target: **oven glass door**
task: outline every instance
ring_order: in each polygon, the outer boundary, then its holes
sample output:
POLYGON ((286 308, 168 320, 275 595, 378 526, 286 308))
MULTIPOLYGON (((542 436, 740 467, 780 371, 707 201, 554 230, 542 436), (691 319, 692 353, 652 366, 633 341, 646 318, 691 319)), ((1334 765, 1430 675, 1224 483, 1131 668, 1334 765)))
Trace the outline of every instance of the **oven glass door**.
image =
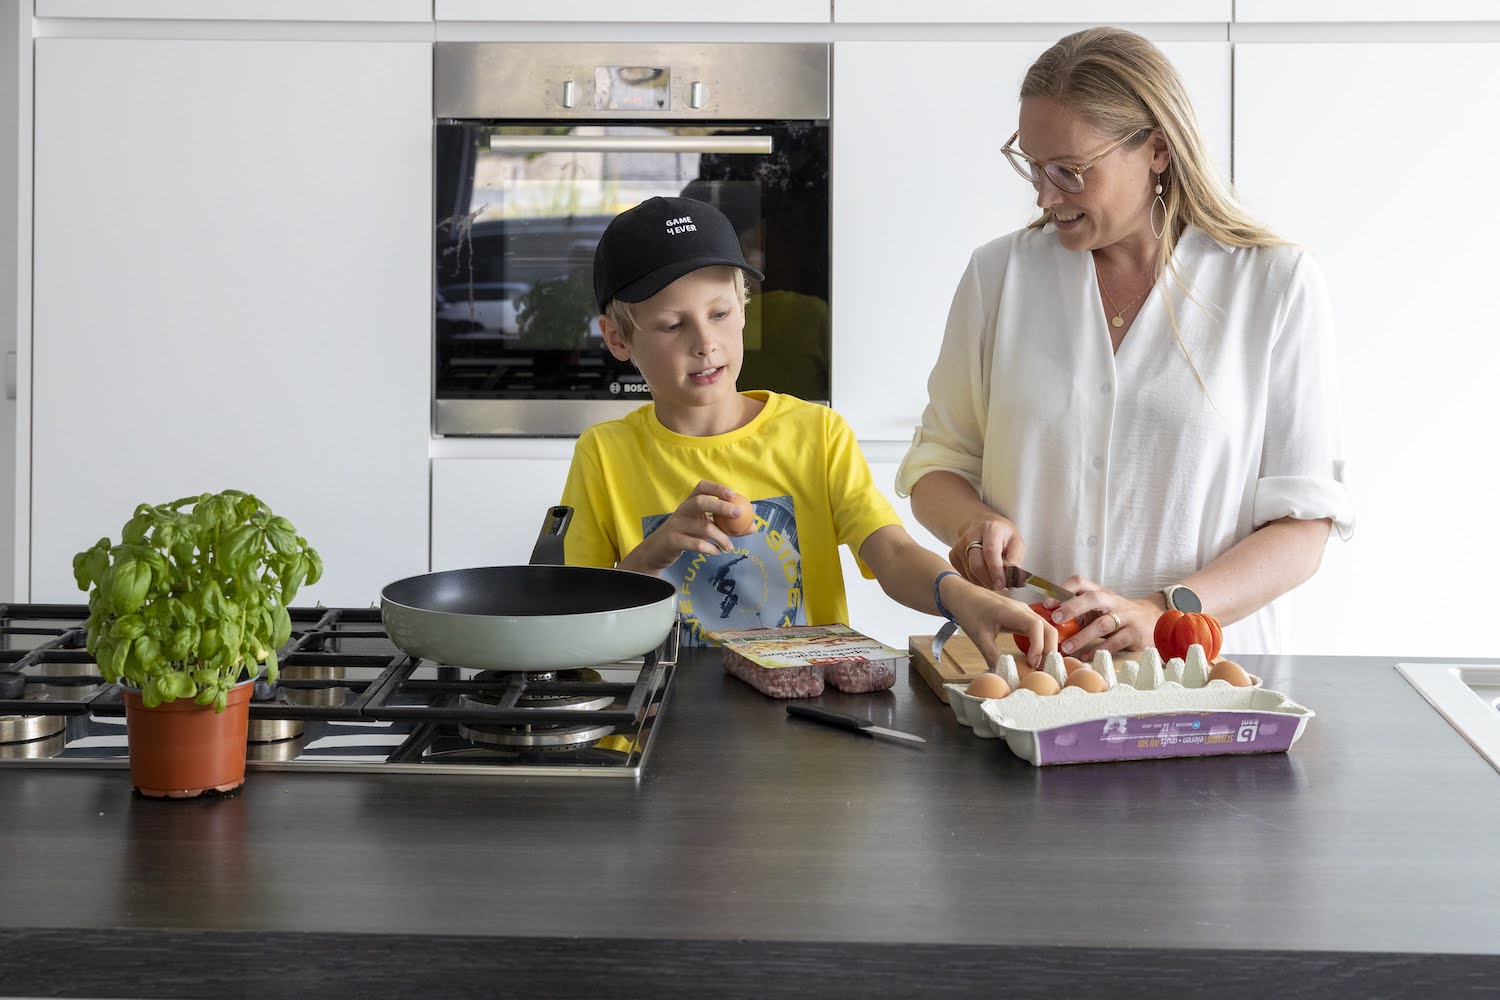
POLYGON ((435 385, 438 433, 568 435, 650 399, 643 381, 629 364, 617 361, 603 345, 592 290, 592 260, 599 235, 613 216, 652 196, 689 196, 715 204, 737 225, 747 261, 765 273, 747 307, 744 366, 737 384, 740 389, 764 388, 827 402, 831 332, 829 312, 828 122, 504 125, 479 122, 440 122, 436 128, 435 385), (491 403, 505 403, 525 420, 472 418, 491 403))

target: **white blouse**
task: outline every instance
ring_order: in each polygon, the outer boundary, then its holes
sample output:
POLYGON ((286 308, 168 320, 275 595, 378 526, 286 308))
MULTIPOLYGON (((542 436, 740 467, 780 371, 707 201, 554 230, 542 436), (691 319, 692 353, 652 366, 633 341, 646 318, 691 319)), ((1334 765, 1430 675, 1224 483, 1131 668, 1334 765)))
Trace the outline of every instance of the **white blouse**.
MULTIPOLYGON (((1059 581, 1077 572, 1126 597, 1139 598, 1185 578, 1267 522, 1283 517, 1332 518, 1342 539, 1354 530, 1353 504, 1346 485, 1331 315, 1321 274, 1310 256, 1298 247, 1233 249, 1190 227, 1178 242, 1172 268, 1152 288, 1116 354, 1097 289, 1092 253, 1063 249, 1050 227, 1010 234, 976 249, 955 293, 939 358, 928 381, 929 403, 897 475, 896 490, 904 497, 925 473, 944 469, 969 480, 987 503, 1013 521, 1027 545, 1026 568, 1059 581)), ((1225 629, 1226 652, 1276 652, 1283 637, 1274 604, 1225 629)))

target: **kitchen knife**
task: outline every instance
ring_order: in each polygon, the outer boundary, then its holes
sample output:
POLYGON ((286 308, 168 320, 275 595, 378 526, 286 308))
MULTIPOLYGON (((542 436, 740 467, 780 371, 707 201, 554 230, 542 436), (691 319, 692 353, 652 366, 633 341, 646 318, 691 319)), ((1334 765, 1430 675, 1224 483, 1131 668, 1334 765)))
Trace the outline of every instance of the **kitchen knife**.
POLYGON ((1075 594, 1040 576, 1015 565, 1006 566, 1006 587, 1011 588, 1018 588, 1029 585, 1038 589, 1060 602, 1064 602, 1073 598, 1075 594))
POLYGON ((870 736, 882 736, 921 744, 925 744, 925 739, 919 736, 873 725, 872 720, 849 714, 836 713, 813 705, 789 704, 786 709, 789 716, 800 717, 870 736))

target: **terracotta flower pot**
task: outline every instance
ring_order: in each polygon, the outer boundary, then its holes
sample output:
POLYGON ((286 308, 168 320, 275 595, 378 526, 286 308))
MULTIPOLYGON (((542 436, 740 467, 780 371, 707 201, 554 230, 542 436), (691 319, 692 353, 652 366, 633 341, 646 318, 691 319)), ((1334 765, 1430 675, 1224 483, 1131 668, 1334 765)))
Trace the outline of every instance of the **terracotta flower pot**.
POLYGON ((246 770, 248 716, 254 681, 244 681, 230 690, 224 712, 215 712, 213 705, 202 706, 189 699, 179 699, 151 708, 144 707, 139 690, 121 688, 126 709, 127 733, 132 786, 144 796, 181 798, 197 796, 209 791, 228 792, 242 786, 246 770))

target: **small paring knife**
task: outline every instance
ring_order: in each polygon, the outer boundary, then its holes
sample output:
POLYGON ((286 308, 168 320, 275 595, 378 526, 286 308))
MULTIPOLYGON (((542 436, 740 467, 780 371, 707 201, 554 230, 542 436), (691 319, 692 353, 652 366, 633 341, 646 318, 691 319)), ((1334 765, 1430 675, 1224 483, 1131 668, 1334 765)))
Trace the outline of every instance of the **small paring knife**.
POLYGON ((879 736, 925 745, 925 739, 916 735, 873 725, 872 720, 853 715, 834 712, 813 705, 789 704, 786 709, 789 716, 804 718, 872 737, 879 736))
POLYGON ((1006 586, 1013 589, 1030 585, 1060 602, 1065 602, 1076 596, 1073 592, 1069 591, 1045 578, 1014 565, 1006 566, 1006 586))

